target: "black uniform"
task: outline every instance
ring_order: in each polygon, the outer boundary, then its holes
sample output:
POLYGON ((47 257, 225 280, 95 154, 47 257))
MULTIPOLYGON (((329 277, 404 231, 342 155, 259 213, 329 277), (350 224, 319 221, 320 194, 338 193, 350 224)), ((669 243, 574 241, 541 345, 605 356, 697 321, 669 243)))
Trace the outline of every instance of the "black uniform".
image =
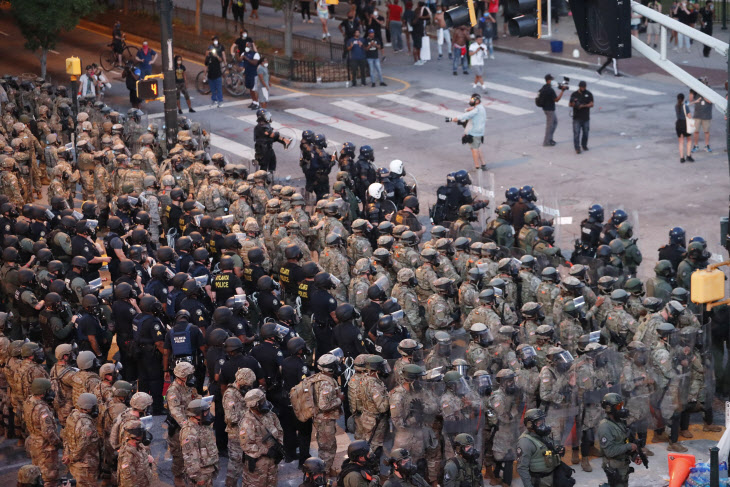
POLYGON ((114 321, 117 338, 117 343, 120 353, 120 359, 124 366, 122 369, 122 376, 125 381, 132 382, 138 379, 138 372, 137 361, 132 347, 134 338, 133 333, 133 321, 137 313, 135 309, 130 303, 120 300, 116 300, 112 305, 112 314, 114 321))
POLYGON ((354 166, 354 189, 356 194, 360 199, 360 201, 366 201, 367 190, 370 185, 376 181, 376 173, 373 164, 368 160, 362 157, 359 157, 354 166))
POLYGON ((191 323, 202 328, 206 328, 210 325, 211 319, 210 311, 208 309, 202 302, 195 297, 187 297, 182 300, 179 308, 186 310, 191 314, 191 323))
POLYGON ((408 194, 408 191, 403 177, 399 176, 395 176, 391 175, 389 181, 393 187, 393 197, 389 198, 396 204, 400 210, 403 206, 403 201, 408 194))
POLYGON ((257 285, 258 279, 267 274, 264 270, 260 265, 256 264, 252 264, 249 266, 245 266, 243 270, 242 279, 243 287, 247 295, 251 295, 257 291, 257 285))
POLYGON ((344 356, 350 358, 354 359, 357 355, 370 353, 365 344, 365 338, 360 329, 351 321, 336 324, 333 331, 336 346, 342 349, 344 356))
POLYGON ((213 280, 211 285, 212 289, 216 294, 216 306, 224 306, 228 298, 229 298, 237 294, 236 289, 239 288, 243 288, 241 281, 233 272, 225 272, 217 275, 213 280))
POLYGON ((272 293, 268 292, 263 293, 258 293, 257 298, 258 306, 261 313, 261 319, 270 318, 275 319, 277 311, 282 305, 281 301, 272 293))
POLYGON ((577 255, 589 257, 595 257, 596 251, 599 245, 601 245, 601 237, 602 227, 600 223, 594 221, 590 218, 581 221, 581 232, 579 242, 576 242, 576 251, 577 255))
POLYGON ((120 261, 114 249, 121 249, 126 255, 129 248, 128 244, 115 233, 114 232, 110 232, 104 237, 103 242, 107 256, 111 258, 111 260, 108 264, 108 266, 112 281, 116 281, 120 277, 119 270, 119 265, 120 261))
POLYGON ((337 303, 335 299, 328 291, 321 289, 315 289, 311 296, 311 307, 313 311, 313 318, 312 325, 316 341, 316 347, 319 356, 337 347, 334 337, 333 330, 335 324, 330 313, 335 311, 337 307, 337 303))
POLYGON ((164 374, 162 358, 156 346, 157 342, 164 342, 164 326, 158 318, 148 313, 140 313, 134 320, 133 324, 134 338, 137 347, 140 352, 137 358, 139 367, 139 391, 146 392, 153 397, 153 415, 162 415, 163 407, 163 394, 164 374))
POLYGON ((152 278, 145 286, 144 290, 145 294, 148 294, 154 296, 162 303, 167 303, 168 291, 168 287, 166 283, 156 278, 152 278))
POLYGON ((192 255, 186 252, 179 251, 179 257, 176 264, 176 272, 182 272, 187 273, 193 261, 192 255))
POLYGON ((601 243, 608 245, 613 240, 619 238, 617 231, 617 228, 610 219, 603 227, 602 232, 601 239, 601 243))
POLYGON ((271 125, 263 121, 258 123, 254 130, 254 140, 255 158, 261 170, 272 171, 276 171, 276 156, 273 147, 274 142, 278 141, 278 135, 271 126, 271 125), (277 134, 275 137, 270 136, 273 134, 277 134))
POLYGON ((398 350, 398 346, 401 339, 399 336, 382 334, 378 336, 375 343, 377 354, 381 356, 386 360, 396 360, 401 357, 401 356, 398 350))
MULTIPOLYGON (((87 238, 78 235, 74 235, 71 240, 72 246, 72 254, 75 256, 83 256, 90 262, 93 258, 101 256, 96 246, 90 242, 87 238)), ((94 264, 88 263, 88 270, 84 275, 84 279, 88 282, 99 278, 100 276, 99 271, 102 265, 98 263, 94 264)))
POLYGON ((680 245, 674 244, 668 244, 659 248, 659 260, 669 260, 671 263, 674 270, 676 271, 679 264, 686 256, 686 249, 680 245))
MULTIPOLYGON (((284 433, 283 442, 286 456, 292 459, 297 457, 300 465, 309 458, 309 448, 311 440, 312 426, 312 420, 304 422, 298 421, 292 410, 288 394, 283 394, 280 416, 284 433)), ((282 363, 282 369, 283 391, 289 391, 306 377, 314 373, 299 355, 286 357, 282 363)))
POLYGON ((310 163, 307 180, 311 181, 313 186, 312 190, 315 194, 317 200, 321 200, 329 190, 329 175, 335 163, 331 155, 322 149, 317 149, 314 153, 310 163))
POLYGON ((372 301, 361 309, 362 321, 363 327, 366 333, 371 333, 371 331, 374 336, 376 333, 376 329, 377 323, 382 313, 382 308, 380 304, 372 301))
POLYGON ((279 269, 279 279, 287 296, 293 300, 297 295, 297 291, 299 283, 304 280, 304 275, 301 267, 298 263, 288 262, 279 269))
POLYGON ((182 322, 177 324, 166 333, 165 338, 164 348, 170 351, 170 355, 172 359, 171 363, 165 364, 165 369, 172 370, 178 362, 184 361, 190 363, 195 366, 196 388, 199 394, 202 394, 205 372, 205 366, 203 359, 201 348, 205 345, 205 339, 201 331, 197 326, 186 322, 182 322))
POLYGON ((273 404, 278 407, 282 398, 282 378, 280 368, 284 359, 284 355, 278 346, 268 342, 264 342, 255 346, 251 351, 250 356, 256 359, 260 365, 266 382, 266 387, 267 399, 273 404))
POLYGON ((109 346, 105 346, 105 339, 99 319, 95 316, 82 309, 78 316, 75 324, 76 328, 76 340, 80 351, 93 351, 89 338, 89 336, 94 336, 103 356, 105 347, 108 350, 109 346))

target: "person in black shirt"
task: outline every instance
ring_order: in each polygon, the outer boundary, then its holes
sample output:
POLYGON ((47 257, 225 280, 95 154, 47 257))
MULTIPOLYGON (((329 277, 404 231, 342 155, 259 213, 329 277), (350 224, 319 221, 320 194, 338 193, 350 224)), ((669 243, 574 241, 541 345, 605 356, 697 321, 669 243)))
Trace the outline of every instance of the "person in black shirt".
POLYGON ((104 263, 108 263, 112 260, 111 257, 101 257, 102 251, 98 248, 96 243, 90 238, 91 231, 88 226, 87 220, 83 219, 78 221, 76 227, 76 234, 72 239, 72 255, 77 255, 85 257, 89 266, 84 278, 87 282, 100 278, 99 270, 104 263))
POLYGON ((156 264, 152 266, 150 273, 152 277, 145 287, 145 294, 152 295, 156 297, 163 305, 163 309, 167 305, 168 287, 168 279, 167 274, 168 268, 162 264, 156 264))
POLYGON ((267 398, 275 407, 279 407, 281 403, 283 389, 281 372, 280 368, 284 359, 284 355, 280 348, 280 339, 276 332, 276 323, 266 323, 261 328, 260 336, 263 342, 255 346, 251 351, 250 356, 256 359, 260 365, 265 379, 267 398))
POLYGON ((363 336, 361 329, 354 323, 354 319, 360 316, 359 312, 350 303, 343 303, 336 308, 335 313, 335 319, 337 323, 333 331, 334 338, 337 346, 342 350, 344 357, 354 359, 357 355, 370 353, 374 351, 366 346, 366 342, 367 338, 363 336))
POLYGON ((259 279, 258 284, 257 302, 260 313, 259 320, 262 321, 268 318, 274 319, 278 310, 283 304, 277 297, 275 293, 275 282, 269 276, 265 275, 259 279))
MULTIPOLYGON (((713 4, 712 0, 707 0, 706 5, 699 10, 699 15, 701 27, 700 31, 712 37, 713 31, 714 11, 713 4)), ((704 45, 703 48, 703 57, 709 57, 712 47, 704 45)))
POLYGON ((362 315, 362 321, 363 327, 369 338, 374 342, 376 338, 376 325, 382 311, 382 305, 388 298, 382 289, 378 285, 374 284, 368 288, 368 297, 370 301, 361 311, 362 315))
POLYGON ((417 217, 420 210, 420 205, 416 196, 410 195, 403 198, 403 208, 397 212, 394 218, 394 223, 398 225, 407 225, 411 231, 415 233, 418 237, 420 239, 425 232, 425 228, 422 226, 417 217))
POLYGON ((108 351, 109 347, 106 343, 98 317, 99 307, 99 302, 97 298, 91 294, 87 294, 82 299, 81 304, 82 310, 71 320, 75 323, 76 331, 76 338, 80 351, 89 350, 93 352, 99 358, 103 357, 104 348, 108 351))
POLYGON ((302 268, 299 263, 303 255, 298 245, 293 244, 286 247, 284 251, 284 255, 287 261, 279 270, 279 281, 281 286, 285 293, 284 298, 286 304, 293 305, 297 295, 298 284, 304 279, 302 268))
POLYGON ((241 300, 231 296, 224 305, 232 311, 230 329, 234 330, 232 333, 241 340, 244 345, 244 350, 247 354, 255 341, 255 334, 249 322, 245 316, 249 315, 249 302, 246 300, 241 300))
POLYGON ((393 319, 392 315, 385 315, 379 318, 377 326, 378 330, 381 334, 377 338, 375 343, 378 354, 385 359, 394 361, 401 357, 398 350, 398 346, 400 342, 400 337, 396 335, 397 330, 395 321, 393 319))
POLYGON ((311 297, 314 290, 314 278, 319 271, 319 266, 314 262, 310 261, 303 264, 302 269, 304 276, 304 280, 299 283, 297 294, 301 301, 301 306, 298 311, 302 319, 298 332, 302 337, 310 348, 316 348, 316 343, 312 328, 312 312, 311 297))
POLYGON ((135 317, 133 324, 135 342, 140 353, 138 357, 139 363, 139 380, 138 384, 140 392, 146 392, 153 397, 153 415, 161 415, 163 410, 163 391, 164 373, 162 361, 164 353, 164 326, 157 316, 163 313, 162 306, 157 299, 152 296, 145 296, 140 299, 140 306, 141 313, 135 317))
POLYGON ((189 253, 192 246, 192 241, 189 236, 179 237, 176 243, 176 249, 175 249, 179 256, 176 263, 176 273, 184 272, 187 273, 193 261, 193 256, 189 253))
POLYGON ((301 323, 293 307, 286 305, 279 308, 276 314, 277 320, 279 325, 283 325, 283 327, 277 327, 277 332, 280 339, 280 347, 283 350, 287 350, 285 353, 288 357, 288 342, 292 339, 298 337, 298 334, 294 330, 301 323))
POLYGON ((217 306, 223 306, 229 298, 235 295, 243 295, 244 292, 241 281, 233 272, 234 262, 230 256, 225 256, 221 261, 219 266, 222 272, 213 279, 212 287, 212 297, 217 306))
POLYGON ((247 295, 251 295, 257 291, 257 285, 260 278, 266 275, 266 272, 261 265, 264 262, 265 258, 262 248, 255 248, 248 251, 249 266, 244 267, 242 276, 244 288, 247 295))
POLYGON ((225 53, 219 45, 216 45, 218 41, 217 36, 213 37, 214 45, 209 47, 205 57, 206 75, 211 92, 212 105, 220 107, 222 103, 222 73, 221 64, 224 60, 225 53))
POLYGON ((571 94, 569 106, 573 108, 573 135, 574 147, 577 154, 581 154, 581 147, 584 152, 588 150, 587 146, 589 131, 590 110, 594 105, 593 94, 586 89, 587 85, 585 81, 579 81, 579 89, 571 94))
POLYGON ((562 98, 564 91, 568 88, 564 84, 560 89, 560 95, 556 95, 556 91, 552 88, 551 83, 554 78, 551 74, 545 74, 545 80, 546 84, 539 90, 538 98, 541 102, 541 107, 545 113, 546 121, 546 128, 543 146, 553 146, 557 144, 553 139, 554 133, 557 126, 557 118, 555 114, 555 104, 562 98))
POLYGON ((191 324, 191 316, 189 312, 182 310, 176 313, 174 325, 165 335, 163 357, 164 380, 170 382, 170 372, 180 360, 191 363, 195 368, 196 388, 199 394, 203 393, 204 378, 206 369, 203 360, 206 342, 200 328, 191 324))
POLYGON ((318 356, 328 352, 336 347, 336 343, 332 331, 335 325, 335 311, 338 305, 335 299, 328 291, 336 288, 330 274, 325 272, 319 272, 314 279, 314 290, 311 295, 311 307, 313 312, 312 325, 316 341, 316 349, 318 356))
MULTIPOLYGON (((305 422, 298 421, 292 410, 288 394, 283 394, 280 415, 284 437, 283 442, 286 456, 289 461, 298 458, 299 468, 310 457, 309 448, 311 440, 312 426, 312 419, 305 422)), ((296 337, 288 341, 287 348, 289 355, 282 361, 282 378, 284 391, 288 391, 314 372, 311 368, 311 364, 307 357, 311 352, 307 347, 305 341, 300 337, 296 337)))
POLYGON ((137 380, 137 368, 136 359, 132 354, 131 346, 133 339, 133 333, 132 324, 135 317, 140 311, 133 293, 132 286, 126 283, 122 283, 114 287, 114 296, 115 300, 112 306, 112 313, 116 334, 117 345, 120 353, 120 360, 124 365, 122 372, 123 379, 130 382, 137 380))
POLYGON ((177 106, 179 115, 183 113, 180 106, 180 100, 181 94, 184 96, 190 113, 195 113, 195 111, 192 107, 190 97, 187 90, 186 83, 187 85, 186 67, 184 66, 182 56, 178 55, 175 58, 175 71, 176 93, 177 106))
MULTIPOLYGON (((338 27, 343 36, 344 40, 343 44, 346 46, 349 40, 354 37, 355 31, 360 31, 360 23, 353 12, 349 12, 346 19, 342 21, 338 27)), ((346 57, 349 51, 345 50, 343 53, 343 57, 346 57)))
POLYGON ((205 330, 210 324, 210 313, 207 307, 200 300, 203 294, 202 289, 194 279, 190 279, 183 285, 182 290, 186 296, 180 304, 180 310, 186 310, 190 313, 193 324, 201 328, 205 335, 205 330))
POLYGON ((208 251, 204 248, 196 248, 192 254, 193 262, 189 267, 187 272, 194 278, 199 277, 206 277, 204 287, 206 294, 205 301, 208 297, 212 300, 211 275, 208 267, 209 257, 208 251))
POLYGON ((258 360, 251 355, 243 355, 243 343, 237 337, 229 337, 224 344, 224 350, 227 356, 226 362, 222 365, 218 381, 221 385, 222 395, 231 383, 235 382, 235 375, 238 370, 242 368, 248 368, 253 371, 260 386, 265 387, 266 385, 264 371, 258 360))

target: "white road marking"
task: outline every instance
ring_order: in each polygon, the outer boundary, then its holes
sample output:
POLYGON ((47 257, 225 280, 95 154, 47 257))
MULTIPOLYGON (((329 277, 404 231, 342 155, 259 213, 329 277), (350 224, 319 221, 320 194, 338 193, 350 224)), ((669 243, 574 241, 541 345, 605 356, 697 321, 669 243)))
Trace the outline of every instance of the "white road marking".
POLYGON ((253 160, 254 158, 254 149, 227 138, 211 132, 210 137, 210 141, 211 145, 235 155, 253 160))
POLYGON ((653 96, 658 96, 665 95, 665 93, 650 89, 634 87, 626 84, 609 81, 599 78, 584 77, 580 74, 575 73, 564 75, 578 80, 583 80, 589 83, 595 83, 595 84, 611 88, 616 88, 620 90, 628 91, 653 96))
MULTIPOLYGON (((593 94, 602 98, 613 99, 626 99, 626 96, 616 95, 609 94, 604 92, 595 90, 591 87, 589 91, 593 94)), ((537 83, 544 84, 544 78, 526 76, 519 78, 528 81, 532 81, 537 83)), ((589 83, 589 80, 578 76, 575 79, 583 80, 589 83)), ((565 102, 565 106, 568 106, 568 101, 563 100, 558 104, 564 104, 561 102, 565 102)), ((573 88, 577 89, 577 85, 573 88)))
MULTIPOLYGON (((306 93, 291 93, 284 95, 276 95, 269 98, 269 102, 280 100, 294 98, 299 98, 305 96, 307 96, 306 93)), ((248 99, 222 103, 222 108, 237 106, 245 104, 250 104, 252 100, 248 99)), ((199 107, 194 107, 196 112, 201 112, 217 108, 211 105, 204 105, 199 107)), ((164 112, 161 113, 149 114, 148 119, 164 118, 164 112)))
MULTIPOLYGON (((489 109, 517 116, 532 113, 532 111, 512 105, 490 100, 484 99, 481 104, 485 109, 489 109)), ((468 102, 470 98, 470 95, 440 88, 433 88, 429 89, 425 89, 424 91, 435 95, 444 97, 459 101, 468 102)))
POLYGON ((362 104, 349 100, 341 100, 331 103, 331 104, 349 111, 355 113, 371 117, 384 122, 407 128, 412 130, 421 131, 435 130, 437 127, 388 112, 372 108, 362 104))
POLYGON ((436 105, 406 97, 400 94, 384 94, 377 97, 384 99, 424 112, 433 113, 442 116, 452 118, 457 117, 463 114, 463 112, 449 109, 439 105, 436 105))
POLYGON ((371 129, 327 115, 304 108, 297 108, 295 109, 285 109, 286 112, 296 116, 322 124, 369 139, 376 139, 389 137, 390 135, 373 129, 371 129))
MULTIPOLYGON (((534 99, 537 95, 537 90, 535 92, 514 87, 495 83, 491 82, 485 82, 486 87, 489 89, 506 93, 524 98, 530 99, 534 99)), ((569 107, 568 100, 561 100, 557 104, 561 106, 569 107)))

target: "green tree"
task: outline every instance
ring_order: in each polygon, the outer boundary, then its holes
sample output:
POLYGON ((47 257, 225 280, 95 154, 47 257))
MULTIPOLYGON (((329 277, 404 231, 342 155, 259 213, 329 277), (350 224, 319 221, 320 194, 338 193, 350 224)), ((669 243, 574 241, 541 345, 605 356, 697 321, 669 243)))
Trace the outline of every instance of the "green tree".
POLYGON ((297 0, 273 0, 273 5, 276 10, 282 10, 284 14, 285 26, 285 56, 290 59, 293 55, 292 42, 294 7, 297 0))
POLYGON ((48 51, 55 48, 59 35, 64 31, 69 31, 75 28, 82 17, 93 13, 97 8, 97 2, 89 0, 13 0, 11 4, 11 11, 26 41, 25 47, 35 53, 40 50, 41 77, 46 77, 47 55, 48 51))

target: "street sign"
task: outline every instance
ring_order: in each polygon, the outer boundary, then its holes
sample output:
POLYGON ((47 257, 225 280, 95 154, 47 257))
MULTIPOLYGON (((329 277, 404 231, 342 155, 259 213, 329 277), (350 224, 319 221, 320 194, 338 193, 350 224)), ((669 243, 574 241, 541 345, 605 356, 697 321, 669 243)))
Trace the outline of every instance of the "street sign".
POLYGON ((136 88, 137 88, 137 97, 143 100, 150 100, 159 98, 159 87, 157 79, 147 79, 143 80, 138 80, 136 88))

